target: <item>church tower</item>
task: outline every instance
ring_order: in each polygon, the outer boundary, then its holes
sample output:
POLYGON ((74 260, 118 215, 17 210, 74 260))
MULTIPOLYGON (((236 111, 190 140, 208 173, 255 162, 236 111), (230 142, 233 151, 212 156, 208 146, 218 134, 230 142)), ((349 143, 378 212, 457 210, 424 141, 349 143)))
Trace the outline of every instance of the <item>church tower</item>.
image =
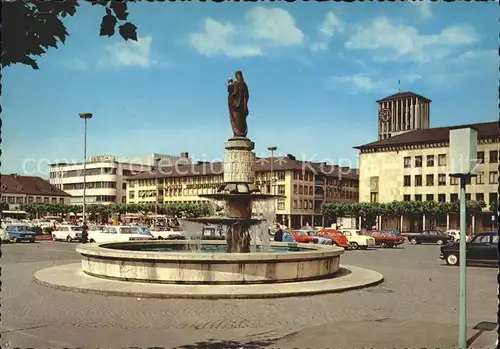
POLYGON ((400 92, 377 101, 379 107, 378 118, 379 116, 378 128, 379 140, 389 138, 407 132, 422 129, 428 129, 430 126, 430 108, 431 100, 423 96, 410 92, 400 92))

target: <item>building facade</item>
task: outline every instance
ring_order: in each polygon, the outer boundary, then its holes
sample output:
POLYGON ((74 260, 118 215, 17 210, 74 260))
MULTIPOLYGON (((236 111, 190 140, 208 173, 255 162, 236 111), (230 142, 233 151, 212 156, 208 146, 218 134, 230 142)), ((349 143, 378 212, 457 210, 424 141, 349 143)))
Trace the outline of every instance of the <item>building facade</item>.
MULTIPOLYGON (((179 156, 165 155, 161 154, 151 153, 130 158, 118 159, 114 156, 92 156, 86 164, 86 204, 95 204, 126 203, 127 193, 126 182, 123 178, 141 173, 151 173, 156 166, 179 164, 189 164, 191 160, 189 158, 188 153, 183 153, 179 156)), ((84 162, 80 163, 61 163, 49 165, 50 171, 49 179, 50 183, 60 189, 65 191, 71 195, 71 204, 79 205, 83 204, 83 191, 84 185, 83 174, 84 162)))
MULTIPOLYGON (((321 212, 323 204, 331 202, 358 202, 358 170, 321 163, 306 162, 297 160, 291 154, 286 157, 274 158, 258 158, 255 165, 256 175, 256 184, 263 193, 284 195, 285 198, 276 199, 275 208, 278 221, 288 226, 299 227, 306 224, 325 225, 321 212)), ((208 203, 206 199, 198 197, 199 194, 206 194, 215 193, 223 181, 223 172, 222 163, 217 162, 164 168, 154 174, 147 173, 131 177, 127 179, 128 194, 127 203, 153 203, 157 200, 162 203, 208 203)))
POLYGON ((8 203, 10 210, 19 210, 21 205, 33 203, 44 204, 70 204, 70 195, 62 190, 51 184, 47 181, 39 177, 27 176, 23 176, 16 174, 11 174, 9 175, 1 175, 0 190, 1 201, 8 203))
MULTIPOLYGON (((360 151, 360 159, 359 196, 361 202, 380 202, 387 203, 395 200, 408 201, 426 201, 451 202, 459 200, 459 183, 457 178, 450 177, 449 140, 450 127, 442 127, 416 130, 357 147, 360 151)), ((471 179, 467 187, 467 199, 484 201, 486 205, 483 214, 472 218, 469 223, 472 229, 476 231, 491 229, 496 223, 489 209, 490 204, 498 201, 498 173, 500 141, 497 122, 487 122, 478 124, 466 125, 476 129, 478 133, 477 157, 479 164, 477 176, 471 179)), ((397 226, 406 231, 430 228, 423 216, 419 221, 414 224, 408 221, 387 223, 393 227, 397 226)), ((436 225, 441 228, 454 229, 459 228, 458 216, 453 215, 446 217, 440 217, 436 225)))

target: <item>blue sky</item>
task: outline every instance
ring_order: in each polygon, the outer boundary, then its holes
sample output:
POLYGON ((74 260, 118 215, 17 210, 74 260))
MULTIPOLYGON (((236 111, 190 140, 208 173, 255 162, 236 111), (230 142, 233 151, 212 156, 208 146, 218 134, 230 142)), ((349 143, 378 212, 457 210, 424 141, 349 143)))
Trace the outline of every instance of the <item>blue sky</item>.
POLYGON ((103 9, 83 3, 75 16, 66 21, 70 35, 65 46, 51 50, 39 60, 39 71, 19 65, 4 69, 2 104, 2 173, 47 173, 46 163, 59 160, 78 161, 83 160, 83 121, 78 118, 78 112, 92 112, 94 116, 88 127, 88 155, 112 154, 122 157, 151 152, 174 154, 187 150, 195 160, 219 160, 222 155, 224 141, 231 135, 226 100, 225 80, 237 70, 242 70, 250 89, 249 137, 255 141, 257 156, 265 155, 267 146, 276 145, 280 154, 292 153, 299 158, 345 164, 344 158, 356 164, 357 152, 351 147, 377 140, 377 100, 397 91, 399 79, 402 91, 410 90, 432 99, 431 127, 496 120, 498 116, 497 96, 498 80, 498 3, 346 3, 250 4, 166 3, 131 4, 129 19, 137 25, 140 38, 138 43, 98 36, 103 9))

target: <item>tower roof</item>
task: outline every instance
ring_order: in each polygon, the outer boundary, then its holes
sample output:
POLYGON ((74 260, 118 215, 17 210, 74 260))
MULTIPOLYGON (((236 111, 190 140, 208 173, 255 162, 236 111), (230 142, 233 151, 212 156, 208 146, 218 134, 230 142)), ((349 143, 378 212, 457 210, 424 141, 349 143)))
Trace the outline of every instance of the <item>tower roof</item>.
POLYGON ((431 100, 421 95, 408 91, 406 92, 399 92, 395 94, 389 96, 376 101, 378 103, 384 102, 387 101, 399 99, 411 97, 417 97, 421 99, 430 103, 431 102, 433 102, 431 100))

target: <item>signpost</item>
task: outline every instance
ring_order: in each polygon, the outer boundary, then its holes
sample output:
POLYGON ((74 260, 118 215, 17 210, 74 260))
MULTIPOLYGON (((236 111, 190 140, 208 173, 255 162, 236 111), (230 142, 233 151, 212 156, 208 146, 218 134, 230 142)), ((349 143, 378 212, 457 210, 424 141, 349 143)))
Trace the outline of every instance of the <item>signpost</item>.
POLYGON ((450 176, 460 178, 460 230, 459 253, 460 282, 459 285, 459 325, 458 348, 463 349, 467 348, 467 285, 466 262, 466 185, 468 177, 476 175, 477 167, 477 130, 468 127, 450 129, 450 140, 449 144, 450 152, 450 161, 451 167, 450 176))

